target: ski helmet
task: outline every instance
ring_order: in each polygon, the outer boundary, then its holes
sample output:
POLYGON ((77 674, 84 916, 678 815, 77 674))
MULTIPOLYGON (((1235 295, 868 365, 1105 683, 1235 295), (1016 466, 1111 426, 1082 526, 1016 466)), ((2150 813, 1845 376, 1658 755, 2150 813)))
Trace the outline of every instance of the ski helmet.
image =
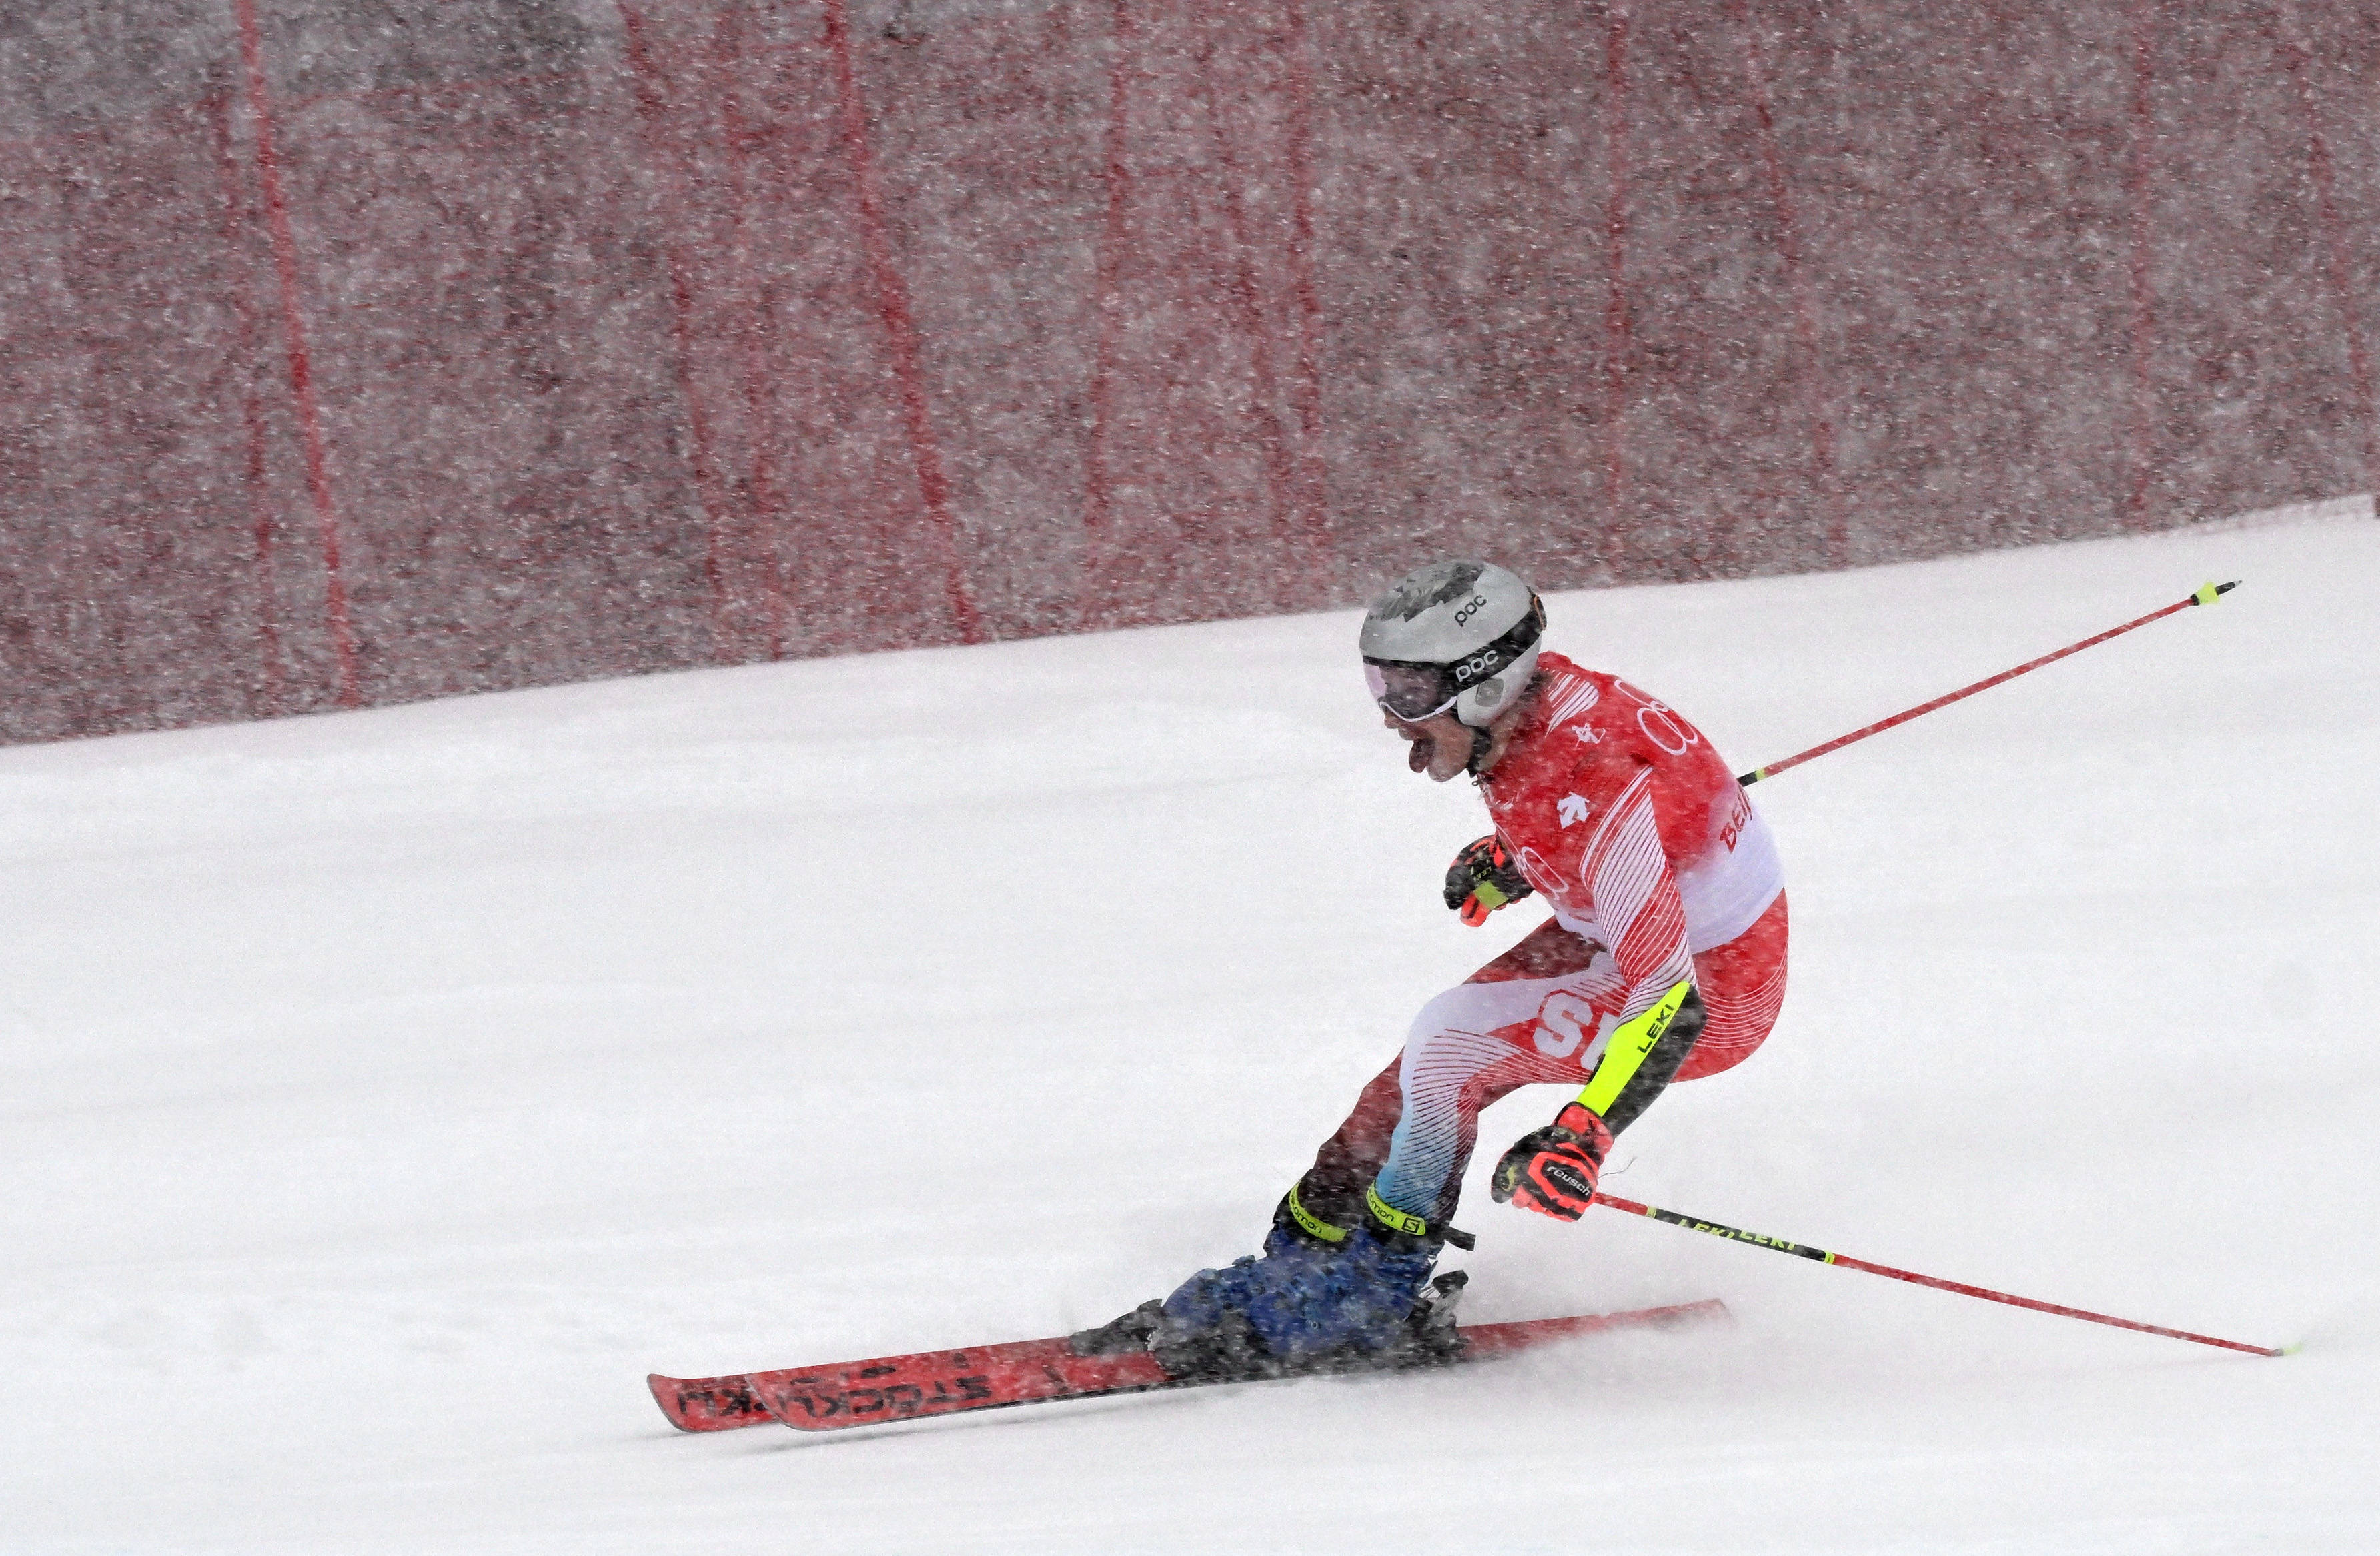
POLYGON ((1545 621, 1543 603, 1526 582, 1505 568, 1474 559, 1437 562, 1405 575, 1368 609, 1358 642, 1376 702, 1400 720, 1415 723, 1450 710, 1461 723, 1483 733, 1525 689, 1537 660, 1545 621))

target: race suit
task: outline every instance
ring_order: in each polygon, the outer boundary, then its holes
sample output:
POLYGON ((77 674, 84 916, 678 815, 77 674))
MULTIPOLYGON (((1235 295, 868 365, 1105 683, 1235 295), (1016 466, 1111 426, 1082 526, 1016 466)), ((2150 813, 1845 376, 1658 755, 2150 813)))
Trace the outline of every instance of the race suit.
POLYGON ((1419 1013, 1400 1058, 1365 1088, 1351 1116, 1323 1147, 1300 1189, 1306 1205, 1361 1203, 1369 1185, 1390 1205, 1439 1225, 1452 1215, 1482 1110, 1523 1084, 1592 1084, 1614 1032, 1690 986, 1703 1024, 1674 1074, 1643 1075, 1605 1104, 1608 1127, 1624 1129, 1669 1080, 1711 1076, 1739 1064, 1764 1041, 1780 1009, 1786 980, 1787 912, 1780 862, 1768 830, 1711 745, 1677 711, 1622 681, 1544 653, 1527 710, 1480 788, 1500 838, 1554 918, 1419 1013))

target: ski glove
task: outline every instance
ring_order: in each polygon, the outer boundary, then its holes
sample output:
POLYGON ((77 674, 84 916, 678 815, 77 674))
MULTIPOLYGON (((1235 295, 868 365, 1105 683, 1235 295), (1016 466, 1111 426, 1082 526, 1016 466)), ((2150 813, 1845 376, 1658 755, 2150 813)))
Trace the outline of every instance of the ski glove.
POLYGON ((1466 845, 1456 857, 1446 877, 1443 898, 1448 908, 1459 911, 1463 923, 1474 928, 1484 925, 1492 910, 1532 894, 1534 890, 1498 834, 1491 833, 1466 845))
POLYGON ((1577 1221, 1593 1201, 1601 1165, 1612 1144, 1613 1135, 1601 1117, 1575 1100, 1563 1108, 1552 1124, 1524 1137, 1505 1153, 1491 1176, 1492 1198, 1564 1221, 1577 1221))

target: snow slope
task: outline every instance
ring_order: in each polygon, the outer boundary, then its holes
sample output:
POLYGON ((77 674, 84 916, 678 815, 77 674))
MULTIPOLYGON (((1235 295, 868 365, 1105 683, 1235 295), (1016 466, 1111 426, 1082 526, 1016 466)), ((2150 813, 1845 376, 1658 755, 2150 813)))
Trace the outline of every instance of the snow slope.
POLYGON ((1099 1320, 1254 1244, 1275 1198, 1427 999, 1534 923, 1533 903, 1466 931, 1436 901, 1445 859, 1482 827, 1475 796, 1415 778, 1366 707, 1345 614, 657 677, 287 723, 0 751, 0 1551, 2348 1551, 2380 1548, 2367 1512, 2380 1453, 2380 1253, 2374 1246, 2380 732, 2380 526, 2338 508, 2308 517, 1832 575, 1556 597, 1553 644, 1679 704, 1740 768, 1773 759, 2229 576, 2240 591, 1760 786, 1794 893, 1794 985, 1779 1031, 1748 1065, 1670 1093, 1623 1141, 1615 1189, 1704 1216, 2031 1295, 2306 1350, 2270 1362, 1987 1306, 1601 1212, 1569 1229, 1488 1204, 1479 1170, 1560 1097, 1525 1091, 1490 1114, 1467 1209, 1475 1319, 1725 1296, 1734 1330, 1607 1338, 1457 1375, 1240 1387, 807 1440, 774 1428, 697 1439, 670 1432, 642 1389, 648 1369, 693 1374, 1045 1334, 1099 1320))

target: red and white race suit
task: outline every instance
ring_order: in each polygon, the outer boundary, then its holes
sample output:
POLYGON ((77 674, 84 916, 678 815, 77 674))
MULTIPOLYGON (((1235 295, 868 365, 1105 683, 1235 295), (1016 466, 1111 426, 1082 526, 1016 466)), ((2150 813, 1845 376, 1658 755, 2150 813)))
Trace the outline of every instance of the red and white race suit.
POLYGON ((1320 1152, 1302 1197, 1342 1202, 1373 1182, 1390 1205, 1439 1222, 1451 1214, 1481 1109, 1524 1083, 1582 1085, 1593 1076, 1613 1028, 1651 1008, 1681 981, 1693 980, 1707 1019, 1674 1078, 1706 1076, 1742 1062, 1766 1039, 1782 1003, 1786 975, 1787 913, 1780 860, 1768 830, 1718 754, 1682 714, 1622 680, 1542 654, 1531 704, 1480 787, 1499 834, 1554 917, 1511 950, 1424 1007, 1398 1060, 1365 1088, 1353 1115, 1320 1152))

